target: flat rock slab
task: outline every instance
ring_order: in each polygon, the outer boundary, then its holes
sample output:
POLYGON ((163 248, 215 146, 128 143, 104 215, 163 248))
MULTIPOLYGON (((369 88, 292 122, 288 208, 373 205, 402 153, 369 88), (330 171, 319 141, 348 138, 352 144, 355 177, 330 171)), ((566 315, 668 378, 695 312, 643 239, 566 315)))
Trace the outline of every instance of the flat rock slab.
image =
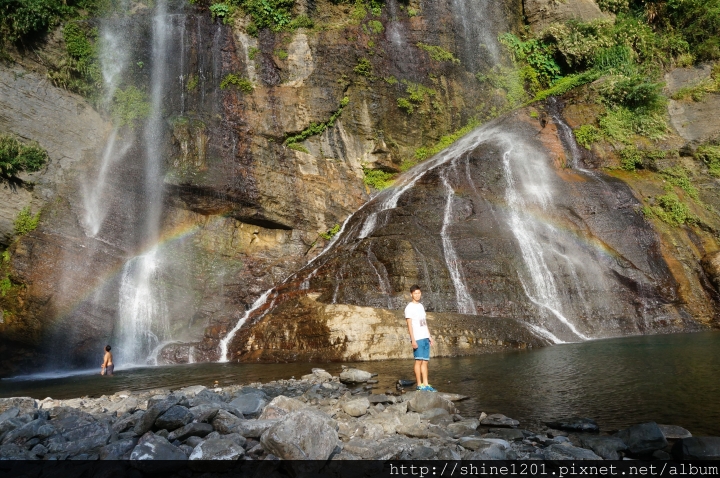
POLYGON ((397 399, 393 396, 391 396, 384 394, 371 394, 367 398, 371 404, 386 403, 395 403, 397 399))
POLYGON ((280 420, 243 420, 235 427, 234 431, 247 438, 259 438, 267 429, 276 424, 280 420))
POLYGON ((168 439, 171 443, 176 440, 184 441, 191 436, 200 437, 204 437, 213 432, 214 430, 213 426, 207 423, 201 423, 193 422, 173 431, 169 434, 168 439))
POLYGON ((687 430, 679 426, 669 425, 664 425, 658 424, 659 427, 666 439, 671 440, 675 440, 685 438, 689 438, 693 435, 687 430))
POLYGON ((362 383, 366 382, 372 378, 372 374, 368 372, 358 369, 352 368, 348 368, 343 370, 340 374, 340 381, 344 383, 362 383))
POLYGON ((189 460, 237 460, 241 458, 245 455, 245 451, 243 447, 231 439, 227 438, 219 438, 217 439, 210 439, 206 440, 195 447, 189 457, 189 460))
POLYGON ((659 426, 654 422, 639 424, 620 431, 615 435, 619 438, 627 445, 630 452, 636 455, 641 455, 652 454, 654 451, 663 449, 669 445, 659 426))
POLYGON ((569 418, 562 420, 544 423, 549 427, 556 429, 580 432, 599 432, 599 427, 596 421, 588 418, 569 418))
POLYGON ((543 457, 548 460, 601 460, 601 457, 594 453, 593 451, 577 447, 567 444, 553 444, 542 450, 543 457))
POLYGON ((469 398, 470 397, 458 394, 441 392, 437 392, 438 395, 447 400, 452 401, 452 402, 465 400, 469 398))
POLYGON ((231 406, 239 410, 244 416, 257 417, 263 410, 263 409, 267 404, 267 400, 259 394, 251 393, 244 393, 233 399, 230 403, 231 406))
POLYGON ((449 401, 441 397, 438 393, 423 391, 416 391, 408 402, 408 410, 418 412, 423 412, 435 408, 442 408, 450 412, 454 412, 455 410, 454 405, 449 401))
POLYGON ((491 414, 481 420, 481 424, 486 426, 493 427, 510 427, 514 428, 519 425, 519 421, 512 419, 501 414, 491 414))

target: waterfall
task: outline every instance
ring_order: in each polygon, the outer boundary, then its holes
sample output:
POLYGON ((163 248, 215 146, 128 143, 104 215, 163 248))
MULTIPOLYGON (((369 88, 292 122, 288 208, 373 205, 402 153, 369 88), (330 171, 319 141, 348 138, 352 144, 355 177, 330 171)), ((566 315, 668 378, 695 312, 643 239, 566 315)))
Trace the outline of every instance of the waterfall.
POLYGON ((475 314, 477 311, 473 300, 467 289, 460 263, 449 235, 448 230, 452 217, 453 210, 452 205, 454 192, 447 178, 447 170, 441 171, 441 179, 447 193, 447 198, 444 213, 441 234, 443 248, 445 260, 455 289, 458 312, 466 314, 475 314))
MULTIPOLYGON (((546 209, 552 195, 547 185, 543 165, 533 157, 516 150, 516 146, 510 146, 503 154, 503 166, 507 185, 505 197, 510 211, 508 220, 512 231, 519 245, 524 262, 530 276, 530 284, 520 275, 520 279, 527 297, 542 310, 549 312, 568 328, 580 339, 587 341, 588 337, 579 332, 572 322, 563 315, 560 296, 555 281, 555 275, 548 265, 543 247, 538 237, 537 228, 542 226, 534 224, 528 213, 529 209, 538 206, 542 209, 546 209), (517 155, 517 161, 522 169, 520 173, 524 180, 521 191, 516 180, 516 175, 511 164, 512 155, 517 155)), ((542 325, 545 333, 550 334, 547 323, 542 325)), ((507 138, 507 143, 513 144, 512 138, 507 138)))
POLYGON ((119 362, 123 364, 142 364, 153 361, 157 362, 158 345, 166 343, 169 335, 169 326, 161 276, 162 258, 157 246, 163 205, 163 191, 164 161, 162 146, 164 139, 165 122, 163 117, 164 95, 172 78, 169 74, 170 52, 170 41, 184 43, 184 36, 174 31, 177 24, 183 33, 185 16, 167 14, 165 1, 160 0, 157 5, 152 21, 152 69, 150 79, 150 113, 144 124, 142 140, 145 151, 144 158, 144 175, 142 201, 142 210, 144 214, 139 232, 139 245, 153 245, 150 251, 130 259, 125 263, 119 294, 117 323, 118 329, 117 336, 120 346, 118 352, 119 362))

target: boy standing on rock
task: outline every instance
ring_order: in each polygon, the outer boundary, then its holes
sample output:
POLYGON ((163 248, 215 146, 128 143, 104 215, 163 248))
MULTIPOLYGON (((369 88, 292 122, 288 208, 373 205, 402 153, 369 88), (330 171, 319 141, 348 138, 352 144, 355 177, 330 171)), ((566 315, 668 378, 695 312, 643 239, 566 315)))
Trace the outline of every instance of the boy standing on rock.
POLYGON ((412 345, 415 362, 414 369, 417 385, 417 390, 421 390, 434 392, 436 391, 428 382, 428 364, 430 356, 430 347, 434 342, 430 335, 426 320, 426 313, 424 307, 420 302, 421 296, 421 291, 419 285, 413 285, 410 289, 412 300, 405 308, 405 315, 412 345))

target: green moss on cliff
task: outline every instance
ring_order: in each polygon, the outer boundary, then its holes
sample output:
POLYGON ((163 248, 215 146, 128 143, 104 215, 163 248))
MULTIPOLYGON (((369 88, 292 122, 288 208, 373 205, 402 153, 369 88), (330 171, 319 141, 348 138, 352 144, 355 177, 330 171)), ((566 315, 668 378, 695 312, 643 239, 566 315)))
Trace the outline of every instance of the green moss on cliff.
POLYGON ((23 172, 36 172, 42 169, 48 161, 48 155, 47 151, 34 142, 30 143, 22 143, 14 135, 0 135, 0 179, 11 180, 16 179, 17 175, 23 172))
POLYGON ((285 145, 289 146, 295 143, 301 142, 313 136, 323 133, 328 127, 332 127, 341 114, 343 110, 349 102, 349 97, 343 97, 338 108, 326 122, 318 123, 313 123, 298 134, 287 137, 284 142, 285 145))

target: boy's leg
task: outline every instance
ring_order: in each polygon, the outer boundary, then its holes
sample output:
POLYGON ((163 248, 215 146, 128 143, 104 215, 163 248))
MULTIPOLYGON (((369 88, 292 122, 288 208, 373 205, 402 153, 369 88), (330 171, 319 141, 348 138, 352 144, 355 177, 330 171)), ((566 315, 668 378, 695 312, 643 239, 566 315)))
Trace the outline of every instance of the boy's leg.
POLYGON ((415 376, 416 378, 416 382, 417 386, 423 385, 421 371, 422 363, 425 361, 419 360, 415 360, 414 369, 415 376))
POLYGON ((421 360, 421 373, 423 380, 422 385, 427 385, 429 384, 428 371, 428 361, 423 360, 422 362, 421 360))

